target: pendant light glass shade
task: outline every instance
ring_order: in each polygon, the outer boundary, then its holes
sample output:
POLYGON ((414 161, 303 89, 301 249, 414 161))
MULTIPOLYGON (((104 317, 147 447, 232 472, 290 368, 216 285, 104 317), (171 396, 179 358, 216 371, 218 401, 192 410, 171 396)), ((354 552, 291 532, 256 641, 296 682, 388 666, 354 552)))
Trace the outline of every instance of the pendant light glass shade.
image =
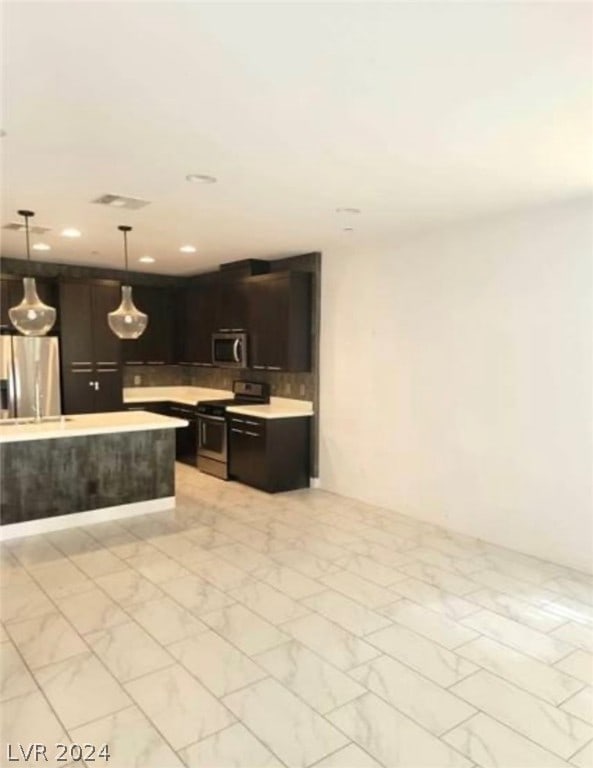
POLYGON ((108 322, 109 326, 115 335, 123 339, 138 339, 146 329, 148 322, 148 316, 144 313, 140 312, 135 306, 132 299, 132 287, 128 285, 121 286, 122 300, 120 305, 115 311, 108 313, 108 322))
MULTIPOLYGON (((143 334, 147 327, 148 323, 148 316, 136 308, 133 302, 132 295, 132 286, 123 284, 121 288, 122 296, 121 304, 115 311, 108 313, 108 323, 110 328, 115 335, 122 339, 137 339, 143 334)), ((128 226, 121 226, 117 228, 124 233, 124 244, 126 275, 127 277, 128 269, 127 232, 131 231, 132 228, 128 226)))
MULTIPOLYGON (((41 301, 37 293, 35 278, 26 276, 23 280, 23 288, 24 296, 20 304, 10 308, 8 312, 9 318, 14 327, 24 336, 44 336, 52 329, 56 319, 56 309, 45 304, 41 301)), ((17 211, 25 220, 27 258, 30 262, 29 235, 28 219, 34 215, 33 211, 23 210, 17 211)))
POLYGON ((9 319, 16 329, 25 336, 44 336, 52 329, 56 319, 56 310, 42 302, 37 293, 35 277, 23 277, 24 298, 21 303, 9 309, 9 319))

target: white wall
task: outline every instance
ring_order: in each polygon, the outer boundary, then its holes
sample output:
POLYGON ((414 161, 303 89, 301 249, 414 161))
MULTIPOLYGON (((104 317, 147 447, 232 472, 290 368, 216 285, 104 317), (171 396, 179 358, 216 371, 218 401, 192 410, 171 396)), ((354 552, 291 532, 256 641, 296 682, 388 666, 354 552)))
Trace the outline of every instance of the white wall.
POLYGON ((592 342, 593 244, 591 199, 561 203, 451 227, 387 247, 357 252, 354 238, 349 246, 322 255, 320 479, 322 488, 390 508, 503 546, 590 571, 593 558, 592 342))

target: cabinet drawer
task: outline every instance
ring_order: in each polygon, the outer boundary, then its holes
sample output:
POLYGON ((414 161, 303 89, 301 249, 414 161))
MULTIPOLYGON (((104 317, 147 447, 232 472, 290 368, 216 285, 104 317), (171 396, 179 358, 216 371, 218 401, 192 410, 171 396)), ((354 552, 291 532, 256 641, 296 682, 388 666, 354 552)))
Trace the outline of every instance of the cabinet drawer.
POLYGON ((248 435, 255 436, 265 436, 265 421, 260 419, 254 419, 253 417, 238 415, 232 415, 230 419, 230 426, 231 430, 236 430, 240 432, 244 432, 248 435))

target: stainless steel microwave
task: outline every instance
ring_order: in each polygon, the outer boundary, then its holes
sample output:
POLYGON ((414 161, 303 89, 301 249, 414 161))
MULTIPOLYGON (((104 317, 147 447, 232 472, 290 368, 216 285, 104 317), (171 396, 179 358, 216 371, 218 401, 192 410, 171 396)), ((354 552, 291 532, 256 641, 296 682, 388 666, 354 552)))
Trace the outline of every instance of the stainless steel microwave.
POLYGON ((212 364, 219 367, 246 368, 248 363, 248 351, 247 334, 243 332, 217 332, 212 335, 212 364))

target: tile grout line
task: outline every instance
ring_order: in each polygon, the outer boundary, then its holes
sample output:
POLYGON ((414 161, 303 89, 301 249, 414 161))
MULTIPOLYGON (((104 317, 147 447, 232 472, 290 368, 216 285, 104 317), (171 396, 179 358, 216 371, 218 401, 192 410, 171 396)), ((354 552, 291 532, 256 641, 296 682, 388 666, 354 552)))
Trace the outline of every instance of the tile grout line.
MULTIPOLYGON (((512 731, 528 741, 536 745, 541 749, 557 757, 566 761, 568 759, 558 753, 553 751, 524 733, 518 730, 514 727, 504 722, 497 717, 473 704, 462 696, 462 695, 455 692, 462 700, 471 706, 474 706, 478 711, 480 713, 512 731)), ((520 690, 523 690, 495 674, 487 671, 491 674, 506 683, 520 690)), ((586 746, 586 744, 580 747, 576 750, 575 754, 586 746)), ((474 675, 486 670, 481 669, 474 673, 474 675)), ((547 702, 543 702, 556 709, 559 707, 555 707, 547 702)), ((564 712, 565 715, 569 715, 569 713, 564 712)), ((539 702, 544 700, 538 699, 539 702)), ((525 692, 530 696, 529 692, 525 692)), ((570 717, 574 717, 571 714, 570 717)))

